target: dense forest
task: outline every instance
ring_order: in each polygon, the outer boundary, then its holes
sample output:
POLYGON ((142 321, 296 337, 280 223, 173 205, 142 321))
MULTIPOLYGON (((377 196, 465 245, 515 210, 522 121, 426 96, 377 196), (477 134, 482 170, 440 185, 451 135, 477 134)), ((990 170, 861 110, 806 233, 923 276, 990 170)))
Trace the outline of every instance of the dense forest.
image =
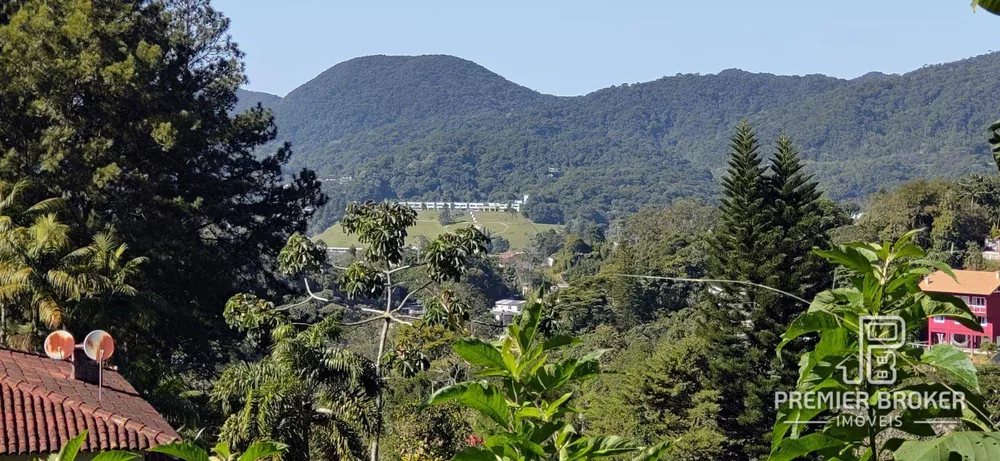
POLYGON ((650 82, 609 87, 578 98, 543 95, 512 83, 474 63, 450 56, 364 57, 338 64, 282 98, 256 93, 241 92, 241 108, 258 101, 275 112, 279 140, 292 141, 297 153, 291 165, 313 168, 323 180, 332 205, 320 213, 323 225, 332 222, 349 199, 416 198, 455 200, 491 199, 506 200, 528 193, 535 198, 528 211, 537 221, 561 222, 578 216, 603 219, 650 204, 668 203, 679 197, 715 198, 719 195, 727 132, 740 118, 751 117, 767 140, 785 132, 798 142, 806 165, 832 199, 855 199, 918 177, 954 177, 988 168, 983 132, 1000 103, 1000 54, 990 54, 947 64, 928 66, 903 75, 870 74, 849 81, 819 75, 783 76, 727 70, 715 75, 679 75, 650 82))
MULTIPOLYGON (((51 332, 105 330, 117 340, 110 362, 188 443, 153 448, 178 459, 262 461, 392 461, 787 460, 808 459, 927 461, 1000 458, 1000 370, 991 318, 980 317, 959 297, 922 289, 924 277, 953 275, 951 267, 996 271, 981 245, 1000 236, 1000 174, 988 164, 990 149, 1000 167, 1000 122, 986 123, 997 111, 997 54, 925 69, 902 76, 870 76, 850 81, 819 77, 779 77, 732 71, 612 88, 579 98, 557 98, 526 90, 468 62, 449 57, 365 58, 340 65, 285 98, 238 92, 247 82, 240 49, 229 36, 229 20, 205 0, 10 0, 0 3, 0 351, 39 351, 51 332), (418 211, 394 200, 349 201, 397 197, 496 198, 532 193, 527 213, 538 220, 566 222, 533 235, 524 252, 510 252, 482 226, 453 224, 442 234, 417 239, 418 211), (854 407, 820 398, 808 409, 778 399, 792 392, 866 395, 855 402, 904 402, 915 394, 962 394, 962 406, 854 407), (989 336, 975 351, 950 343, 918 344, 938 318, 989 336), (307 236, 316 213, 339 224, 359 245, 337 254, 307 236), (891 339, 899 361, 871 362, 871 343, 891 339), (864 329, 864 321, 878 315, 898 317, 904 327, 864 329), (873 382, 871 372, 891 370, 903 379, 873 382)), ((46 389, 46 397, 7 392, 0 407, 10 435, 15 412, 39 427, 71 418, 43 405, 43 398, 83 406, 46 389)), ((93 427, 142 424, 117 414, 118 403, 98 388, 93 427)), ((74 461, 84 433, 72 435, 50 461, 74 461)), ((90 453, 86 459, 130 461, 133 453, 90 453)), ((55 387, 62 378, 50 370, 32 369, 55 387)), ((25 389, 14 374, 3 373, 5 385, 25 389)))

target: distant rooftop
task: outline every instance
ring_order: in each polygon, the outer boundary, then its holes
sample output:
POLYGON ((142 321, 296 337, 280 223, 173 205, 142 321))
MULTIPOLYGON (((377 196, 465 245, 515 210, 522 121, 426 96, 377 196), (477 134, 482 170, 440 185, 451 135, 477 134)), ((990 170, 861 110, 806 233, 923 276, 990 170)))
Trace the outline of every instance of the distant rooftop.
POLYGON ((994 293, 1000 286, 1000 273, 991 271, 954 270, 957 281, 941 271, 934 272, 920 282, 920 288, 926 292, 979 295, 985 296, 994 293))
POLYGON ((495 306, 515 306, 519 307, 525 305, 527 301, 523 300, 504 299, 502 300, 496 301, 495 306))

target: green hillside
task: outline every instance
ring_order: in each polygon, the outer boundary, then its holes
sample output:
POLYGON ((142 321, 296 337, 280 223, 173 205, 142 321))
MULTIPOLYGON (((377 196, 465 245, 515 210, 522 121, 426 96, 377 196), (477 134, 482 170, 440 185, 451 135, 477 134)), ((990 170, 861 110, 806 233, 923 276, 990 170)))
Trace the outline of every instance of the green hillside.
MULTIPOLYGON (((340 63, 278 101, 264 100, 275 112, 281 140, 293 142, 295 165, 317 170, 333 200, 318 218, 327 224, 338 218, 348 200, 395 198, 452 200, 503 199, 532 194, 526 212, 537 222, 560 222, 577 217, 602 220, 649 203, 667 203, 679 197, 717 197, 731 129, 742 117, 754 121, 767 151, 779 133, 788 133, 801 149, 808 166, 832 198, 853 199, 916 177, 952 177, 987 169, 989 157, 984 140, 985 127, 1000 114, 1000 54, 995 53, 946 64, 929 66, 901 75, 870 74, 849 81, 820 75, 784 76, 728 70, 712 75, 679 75, 645 83, 615 86, 577 97, 551 97, 514 84, 472 62, 448 56, 371 56, 340 63)), ((261 95, 243 95, 249 101, 261 95)))
MULTIPOLYGON (((493 236, 502 236, 509 241, 512 250, 522 250, 536 233, 551 229, 558 229, 559 225, 539 224, 535 223, 518 214, 499 212, 476 212, 476 217, 480 225, 493 236)), ((410 231, 408 242, 413 243, 415 237, 422 236, 431 240, 443 232, 471 225, 471 218, 468 212, 454 210, 453 215, 455 223, 444 227, 439 224, 437 211, 418 211, 418 223, 410 231)), ((338 247, 347 247, 360 245, 354 235, 346 235, 339 223, 331 226, 312 239, 321 240, 329 246, 338 247)))

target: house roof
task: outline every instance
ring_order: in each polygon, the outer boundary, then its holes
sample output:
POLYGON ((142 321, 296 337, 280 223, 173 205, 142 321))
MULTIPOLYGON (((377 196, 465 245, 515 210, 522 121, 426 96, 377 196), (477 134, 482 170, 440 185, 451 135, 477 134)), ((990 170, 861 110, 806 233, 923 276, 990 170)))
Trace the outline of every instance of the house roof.
POLYGON ((528 302, 524 300, 502 299, 504 300, 499 300, 495 302, 495 306, 507 306, 522 307, 528 302))
POLYGON ((103 371, 103 397, 98 400, 98 386, 73 378, 73 366, 70 362, 56 361, 44 356, 0 348, 0 455, 18 455, 57 452, 65 442, 88 429, 88 435, 81 447, 81 451, 99 451, 113 449, 141 450, 179 440, 179 436, 155 409, 139 395, 127 381, 115 371, 107 369, 103 371))
POLYGON ((939 270, 929 275, 920 283, 920 287, 923 291, 928 292, 975 295, 990 295, 1000 287, 1000 276, 997 272, 986 271, 953 270, 958 282, 939 270))

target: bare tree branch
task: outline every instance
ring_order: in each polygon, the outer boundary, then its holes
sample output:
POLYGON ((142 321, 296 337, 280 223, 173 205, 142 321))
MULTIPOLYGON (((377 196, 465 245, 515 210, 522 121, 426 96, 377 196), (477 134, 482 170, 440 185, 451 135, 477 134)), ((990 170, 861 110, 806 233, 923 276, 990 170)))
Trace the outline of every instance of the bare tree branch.
POLYGON ((307 292, 310 297, 317 300, 324 302, 330 302, 330 300, 325 298, 320 297, 314 294, 311 289, 307 278, 304 279, 304 284, 307 292))
POLYGON ((380 315, 365 319, 360 321, 352 322, 341 323, 340 326, 356 326, 365 324, 384 319, 385 317, 384 315, 380 315))
POLYGON ((391 310, 392 314, 398 311, 404 307, 411 296, 429 287, 434 282, 428 281, 420 287, 414 290, 408 292, 407 295, 403 298, 395 309, 391 310))

